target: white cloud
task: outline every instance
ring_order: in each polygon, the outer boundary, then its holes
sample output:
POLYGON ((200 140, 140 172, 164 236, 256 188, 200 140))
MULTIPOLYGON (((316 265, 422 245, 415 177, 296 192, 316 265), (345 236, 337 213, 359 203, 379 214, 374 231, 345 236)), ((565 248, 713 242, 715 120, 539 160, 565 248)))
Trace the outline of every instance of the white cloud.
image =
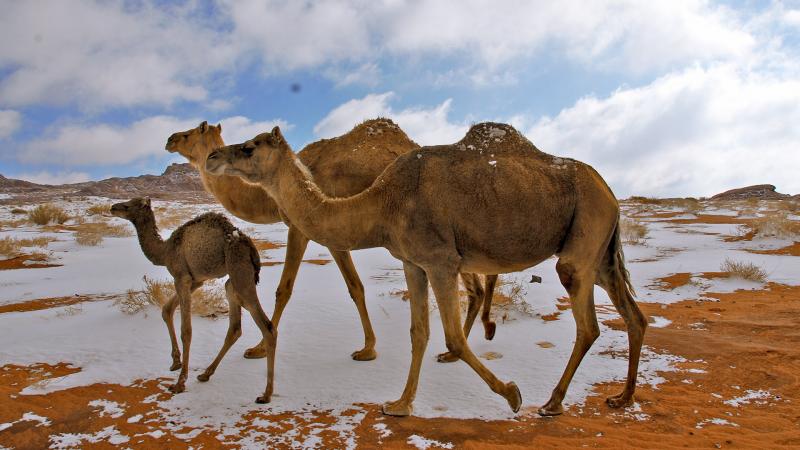
POLYGON ((334 109, 315 125, 314 131, 317 136, 325 138, 333 137, 345 133, 364 120, 380 117, 388 117, 395 121, 409 136, 421 145, 428 145, 455 142, 463 136, 468 128, 467 124, 450 122, 448 118, 451 102, 451 98, 446 100, 437 106, 428 109, 419 107, 394 111, 388 103, 394 96, 393 91, 380 94, 369 94, 363 98, 350 100, 334 109))
POLYGON ((354 85, 376 86, 381 76, 381 70, 377 63, 371 62, 367 62, 351 70, 347 70, 337 67, 326 70, 325 75, 336 83, 336 87, 342 87, 354 85))
POLYGON ((140 120, 128 126, 116 126, 105 124, 87 126, 69 125, 59 128, 45 137, 33 140, 25 146, 23 153, 18 156, 19 160, 26 163, 46 163, 72 166, 127 164, 145 157, 164 153, 165 140, 174 132, 197 126, 200 121, 196 119, 186 120, 168 116, 155 116, 140 120))
POLYGON ((248 118, 243 116, 234 116, 221 120, 223 141, 230 144, 243 142, 252 138, 258 134, 271 131, 273 127, 279 126, 284 133, 293 126, 284 120, 278 119, 263 121, 257 121, 255 122, 248 118))
POLYGON ((82 172, 58 172, 40 171, 35 173, 23 173, 10 177, 12 178, 24 180, 40 184, 47 184, 54 185, 85 182, 90 180, 89 174, 82 172))
POLYGON ((558 2, 522 0, 498 2, 487 0, 446 0, 426 2, 352 2, 333 0, 313 3, 251 0, 247 1, 223 1, 232 24, 237 43, 258 53, 263 60, 267 71, 307 68, 338 61, 374 61, 388 53, 412 61, 427 56, 458 56, 474 74, 468 77, 477 82, 488 80, 502 67, 539 56, 544 48, 554 48, 554 53, 591 67, 598 66, 612 70, 643 72, 671 67, 675 64, 703 60, 739 58, 748 54, 754 44, 754 38, 744 30, 742 21, 729 9, 703 0, 671 1, 610 0, 596 1, 569 0, 558 2))
POLYGON ((8 137, 18 130, 21 125, 21 115, 19 112, 12 110, 0 110, 0 140, 8 137))
POLYGON ((178 101, 204 101, 210 97, 203 83, 209 74, 224 68, 234 60, 236 53, 225 37, 199 22, 193 4, 176 7, 151 4, 147 1, 133 5, 122 1, 94 2, 46 2, 34 1, 4 3, 0 23, 0 40, 6 44, 0 47, 0 67, 9 73, 0 80, 0 102, 14 106, 37 104, 63 104, 74 103, 93 109, 115 106, 168 105, 178 101))
MULTIPOLYGON (((88 166, 126 164, 153 156, 167 156, 164 147, 167 139, 172 133, 196 127, 202 120, 195 118, 184 119, 168 116, 152 116, 124 126, 101 124, 85 126, 75 124, 63 126, 53 130, 41 138, 33 140, 23 147, 23 152, 17 156, 18 160, 27 163, 40 163, 59 164, 65 166, 88 166)), ((278 119, 266 121, 254 121, 242 116, 234 116, 220 120, 223 127, 223 137, 226 142, 241 142, 278 125, 285 131, 293 127, 285 121, 278 119)))
POLYGON ((800 193, 800 181, 792 168, 800 167, 800 129, 796 125, 800 120, 800 78, 754 72, 729 65, 720 65, 709 69, 696 67, 666 75, 643 87, 620 89, 606 98, 585 97, 553 118, 543 117, 527 130, 528 137, 544 151, 573 157, 591 164, 604 176, 618 195, 707 196, 729 188, 761 183, 775 183, 781 192, 800 193))

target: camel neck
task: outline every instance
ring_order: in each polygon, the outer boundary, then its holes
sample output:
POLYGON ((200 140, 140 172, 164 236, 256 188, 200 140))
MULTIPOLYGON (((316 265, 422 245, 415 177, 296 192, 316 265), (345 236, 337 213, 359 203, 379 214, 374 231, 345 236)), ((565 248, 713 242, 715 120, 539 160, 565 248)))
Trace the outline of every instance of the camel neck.
POLYGON ((377 193, 373 188, 349 198, 331 198, 324 194, 314 182, 308 170, 291 150, 287 150, 280 162, 278 172, 274 182, 265 187, 293 226, 297 227, 306 237, 334 250, 344 251, 381 246, 382 226, 381 202, 377 193))
POLYGON ((142 250, 145 255, 154 265, 161 266, 165 266, 165 250, 166 244, 159 234, 156 224, 154 215, 152 210, 148 210, 146 214, 144 214, 132 222, 136 229, 140 245, 142 250))

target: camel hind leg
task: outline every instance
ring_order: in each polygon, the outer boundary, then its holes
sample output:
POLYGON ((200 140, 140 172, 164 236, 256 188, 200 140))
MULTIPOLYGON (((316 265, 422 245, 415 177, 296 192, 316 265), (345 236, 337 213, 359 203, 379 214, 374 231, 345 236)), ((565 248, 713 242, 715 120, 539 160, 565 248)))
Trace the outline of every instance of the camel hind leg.
POLYGON ((633 399, 638 371, 638 367, 644 335, 647 325, 647 319, 638 307, 634 299, 627 271, 624 264, 624 258, 617 228, 606 252, 605 263, 598 272, 598 283, 608 294, 617 311, 622 317, 626 325, 629 342, 629 363, 625 386, 621 393, 606 399, 608 405, 615 408, 629 405, 633 399))
POLYGON ((225 290, 229 305, 229 325, 223 345, 215 359, 202 374, 198 375, 197 379, 202 382, 207 382, 215 372, 218 366, 231 346, 238 340, 242 333, 241 320, 241 302, 234 292, 230 279, 225 284, 225 290))
MULTIPOLYGON (((459 273, 468 296, 468 304, 467 315, 463 327, 464 335, 468 338, 472 327, 477 316, 481 308, 481 303, 484 298, 484 292, 479 275, 474 273, 459 273)), ((443 363, 448 363, 458 361, 458 357, 450 352, 446 352, 437 355, 437 361, 443 363)))
POLYGON ((486 275, 485 280, 485 286, 483 300, 483 308, 481 318, 485 333, 485 340, 492 340, 496 331, 496 325, 494 321, 492 321, 490 316, 493 299, 494 290, 498 280, 498 275, 486 275))

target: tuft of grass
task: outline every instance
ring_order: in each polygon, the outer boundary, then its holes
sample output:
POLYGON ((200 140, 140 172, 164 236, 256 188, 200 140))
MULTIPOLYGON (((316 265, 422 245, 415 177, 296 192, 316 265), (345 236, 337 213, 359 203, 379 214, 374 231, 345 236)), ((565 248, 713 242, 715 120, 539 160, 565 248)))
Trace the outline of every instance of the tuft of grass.
MULTIPOLYGON (((135 314, 144 310, 149 306, 155 306, 159 308, 166 304, 175 293, 174 284, 168 281, 151 279, 143 276, 144 289, 140 291, 128 290, 125 296, 118 299, 114 303, 124 314, 135 314)), ((214 317, 228 313, 228 304, 226 295, 222 286, 213 282, 194 292, 192 296, 192 313, 204 317, 214 317)))
POLYGON ((157 207, 155 211, 157 227, 163 230, 171 230, 175 229, 187 221, 194 217, 194 210, 187 208, 177 208, 157 207))
POLYGON ((727 273, 729 277, 742 279, 757 282, 762 282, 766 281, 767 273, 761 268, 754 263, 737 261, 727 258, 721 265, 719 269, 723 272, 727 273))
POLYGON ((76 241, 79 245, 90 246, 95 246, 100 244, 104 237, 126 237, 134 235, 126 224, 111 224, 104 222, 88 222, 77 225, 74 235, 76 241))
POLYGON ((800 237, 800 222, 789 219, 787 213, 776 213, 757 218, 750 220, 745 224, 740 226, 739 233, 742 234, 752 233, 754 237, 771 237, 785 239, 794 239, 800 237))
POLYGON ((52 223, 62 224, 71 218, 62 208, 51 204, 43 204, 37 206, 32 210, 28 212, 29 219, 34 223, 38 225, 46 225, 52 223))
POLYGON ((26 239, 17 239, 9 237, 6 237, 0 240, 0 255, 4 255, 8 257, 12 257, 18 255, 20 253, 21 248, 32 247, 37 247, 46 248, 49 243, 55 240, 54 238, 46 237, 41 237, 26 239))
POLYGON ((648 235, 649 231, 645 223, 635 219, 625 218, 621 218, 619 226, 620 226, 620 233, 622 241, 629 244, 643 244, 645 239, 648 235))
POLYGON ((109 204, 96 204, 98 205, 93 205, 87 208, 86 212, 88 216, 97 215, 102 215, 110 213, 110 209, 111 205, 109 204))

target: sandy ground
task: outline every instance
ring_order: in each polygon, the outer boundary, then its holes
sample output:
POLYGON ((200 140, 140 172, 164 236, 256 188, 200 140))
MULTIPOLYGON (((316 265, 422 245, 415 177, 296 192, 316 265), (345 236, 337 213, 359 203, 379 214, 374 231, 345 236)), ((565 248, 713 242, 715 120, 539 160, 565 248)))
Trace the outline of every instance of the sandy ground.
MULTIPOLYGON (((628 248, 634 275, 645 273, 640 305, 652 322, 644 341, 649 351, 673 361, 671 369, 658 372, 660 383, 640 383, 634 405, 618 411, 605 406, 604 398, 621 390, 621 382, 598 382, 584 401, 569 406, 563 416, 543 419, 535 413, 536 406, 528 400, 515 419, 499 420, 422 417, 393 418, 382 415, 378 404, 358 403, 335 411, 309 409, 276 413, 256 409, 240 414, 234 426, 196 427, 180 423, 165 423, 164 402, 172 397, 166 388, 172 381, 172 374, 125 383, 99 383, 48 390, 47 386, 85 369, 68 360, 26 364, 4 363, 0 368, 0 448, 237 448, 241 446, 260 448, 525 448, 529 447, 560 448, 587 447, 612 448, 800 448, 800 286, 774 281, 739 290, 718 267, 692 263, 680 241, 670 241, 663 244, 628 248), (661 268, 667 260, 683 271, 661 268), (732 285, 731 292, 714 291, 732 285)), ((750 254, 765 258, 797 258, 800 242, 754 242, 749 234, 735 235, 720 226, 746 224, 746 219, 711 213, 687 218, 680 212, 655 210, 638 216, 665 225, 658 233, 686 233, 686 239, 700 239, 711 245, 727 245, 736 255, 750 254)), ((69 309, 111 300, 113 296, 88 294, 37 298, 0 304, 0 315, 14 316, 50 310, 69 315, 69 309)), ((536 316, 544 324, 571 321, 567 298, 554 297, 551 310, 536 316)), ((36 273, 31 264, 45 261, 9 262, 3 269, 36 273)), ((622 331, 622 322, 612 314, 602 314, 604 326, 622 331)), ((327 258, 308 258, 308 266, 335 271, 327 258)), ((616 347, 602 356, 626 361, 627 353, 616 347)), ((769 279, 789 280, 781 269, 773 269, 769 279)), ((554 347, 550 340, 531 341, 544 350, 554 347)), ((277 253, 275 259, 265 259, 265 267, 281 263, 277 253)), ((282 247, 262 240, 264 251, 282 247)), ((385 275, 382 271, 370 278, 382 283, 385 275)), ((497 302, 504 305, 512 300, 500 295, 497 302)), ((788 259, 763 259, 785 265, 788 259)), ((430 345, 427 359, 439 350, 430 345)), ((10 359, 0 348, 0 362, 10 359)), ((509 328, 501 326, 497 333, 509 332, 509 328)))

